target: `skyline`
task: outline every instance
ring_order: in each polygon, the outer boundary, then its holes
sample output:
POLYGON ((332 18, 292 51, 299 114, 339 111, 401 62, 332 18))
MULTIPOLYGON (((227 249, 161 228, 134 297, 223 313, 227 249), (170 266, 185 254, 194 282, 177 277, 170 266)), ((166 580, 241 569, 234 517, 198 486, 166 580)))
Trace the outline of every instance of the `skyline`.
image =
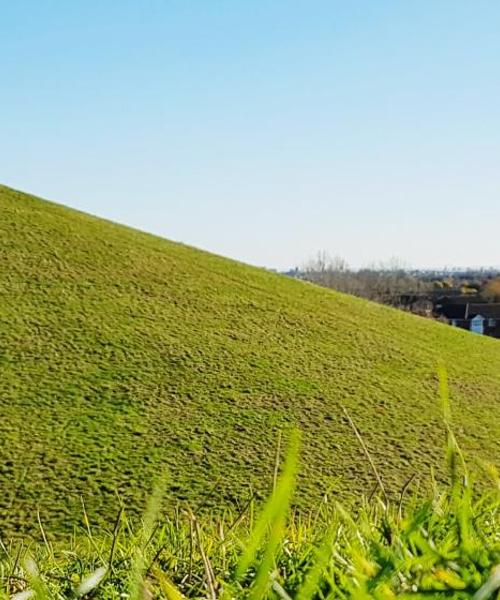
POLYGON ((500 7, 487 2, 450 2, 404 5, 386 1, 345 6, 338 2, 214 3, 148 2, 101 6, 96 1, 61 7, 47 0, 39 3, 29 1, 1 8, 5 29, 0 44, 0 65, 3 74, 0 121, 3 143, 0 149, 0 183, 112 220, 246 262, 280 270, 304 264, 320 250, 339 255, 356 267, 396 256, 413 267, 500 266, 500 250, 497 241, 500 218, 500 82, 497 75, 500 61, 500 7))

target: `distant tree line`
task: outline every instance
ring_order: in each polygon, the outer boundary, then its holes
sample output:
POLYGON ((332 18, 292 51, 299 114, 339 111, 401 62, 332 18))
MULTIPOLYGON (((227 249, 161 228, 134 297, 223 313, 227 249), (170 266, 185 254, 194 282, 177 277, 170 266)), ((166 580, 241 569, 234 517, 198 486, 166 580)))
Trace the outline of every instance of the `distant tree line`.
POLYGON ((482 294, 485 299, 489 302, 500 302, 500 278, 494 278, 487 282, 482 290, 482 294))
POLYGON ((393 306, 402 307, 409 296, 422 297, 455 292, 462 294, 481 295, 487 302, 500 302, 500 271, 496 269, 464 269, 418 270, 410 269, 400 259, 395 258, 358 269, 353 269, 343 257, 330 255, 322 250, 301 268, 294 269, 287 274, 336 290, 393 306))

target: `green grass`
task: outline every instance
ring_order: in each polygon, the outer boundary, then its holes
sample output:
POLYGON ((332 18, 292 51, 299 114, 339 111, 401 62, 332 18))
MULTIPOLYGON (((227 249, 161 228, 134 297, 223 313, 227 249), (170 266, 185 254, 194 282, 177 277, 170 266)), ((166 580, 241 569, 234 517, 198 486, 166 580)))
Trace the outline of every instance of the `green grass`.
POLYGON ((148 505, 142 524, 131 525, 126 512, 120 512, 110 532, 88 528, 68 540, 53 541, 44 533, 44 544, 26 546, 19 542, 0 547, 0 597, 33 593, 38 600, 82 597, 180 600, 184 597, 218 599, 232 598, 298 600, 322 599, 391 600, 395 598, 447 598, 485 600, 495 597, 500 585, 500 509, 498 476, 492 471, 496 491, 475 496, 453 436, 448 432, 449 485, 446 489, 435 487, 431 495, 422 501, 411 492, 407 502, 385 503, 380 495, 363 500, 355 511, 348 512, 340 504, 323 502, 314 512, 296 514, 289 509, 299 461, 298 438, 294 436, 287 458, 272 494, 259 512, 251 502, 240 514, 198 517, 191 511, 176 511, 169 517, 162 514, 161 499, 164 485, 157 485, 148 505))
MULTIPOLYGON (((36 513, 50 533, 69 531, 81 517, 82 497, 91 522, 103 526, 113 521, 121 499, 130 511, 142 507, 158 473, 167 473, 166 505, 189 507, 198 512, 242 507, 250 496, 265 498, 271 488, 277 433, 299 422, 302 433, 302 462, 294 505, 313 506, 325 496, 348 504, 375 484, 372 470, 343 412, 344 405, 356 423, 391 498, 397 497, 405 481, 414 474, 425 488, 430 465, 439 464, 443 437, 439 406, 436 402, 436 364, 441 359, 449 370, 456 415, 456 434, 468 457, 498 463, 500 432, 500 343, 248 266, 113 224, 0 186, 0 438, 0 524, 5 536, 37 532, 36 513)), ((443 470, 436 471, 438 481, 446 478, 443 470)))

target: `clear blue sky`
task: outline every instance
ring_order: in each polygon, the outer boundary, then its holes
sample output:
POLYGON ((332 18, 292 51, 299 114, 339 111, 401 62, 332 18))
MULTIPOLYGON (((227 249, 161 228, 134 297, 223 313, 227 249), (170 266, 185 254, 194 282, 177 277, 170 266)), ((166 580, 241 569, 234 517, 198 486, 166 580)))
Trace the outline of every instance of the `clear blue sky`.
POLYGON ((0 10, 0 182, 121 222, 255 264, 282 268, 302 263, 321 249, 344 256, 355 266, 396 255, 415 266, 500 264, 500 3, 493 0, 361 1, 267 0, 33 1, 2 2, 0 10))

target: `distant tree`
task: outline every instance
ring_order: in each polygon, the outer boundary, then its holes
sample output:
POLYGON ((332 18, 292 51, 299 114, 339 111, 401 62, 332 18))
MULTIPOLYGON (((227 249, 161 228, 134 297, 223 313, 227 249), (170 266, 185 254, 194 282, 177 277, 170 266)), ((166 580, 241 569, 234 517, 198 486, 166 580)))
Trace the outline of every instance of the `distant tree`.
POLYGON ((477 290, 476 288, 469 285, 462 285, 460 288, 460 293, 463 295, 473 295, 477 294, 477 290))
POLYGON ((351 269, 346 260, 339 256, 332 256, 322 250, 304 266, 301 274, 303 278, 323 286, 376 301, 400 307, 402 295, 417 294, 430 289, 431 285, 412 273, 400 259, 392 258, 388 261, 379 263, 357 270, 351 269))
POLYGON ((483 288, 481 295, 489 302, 500 302, 500 278, 496 278, 488 282, 483 288))

